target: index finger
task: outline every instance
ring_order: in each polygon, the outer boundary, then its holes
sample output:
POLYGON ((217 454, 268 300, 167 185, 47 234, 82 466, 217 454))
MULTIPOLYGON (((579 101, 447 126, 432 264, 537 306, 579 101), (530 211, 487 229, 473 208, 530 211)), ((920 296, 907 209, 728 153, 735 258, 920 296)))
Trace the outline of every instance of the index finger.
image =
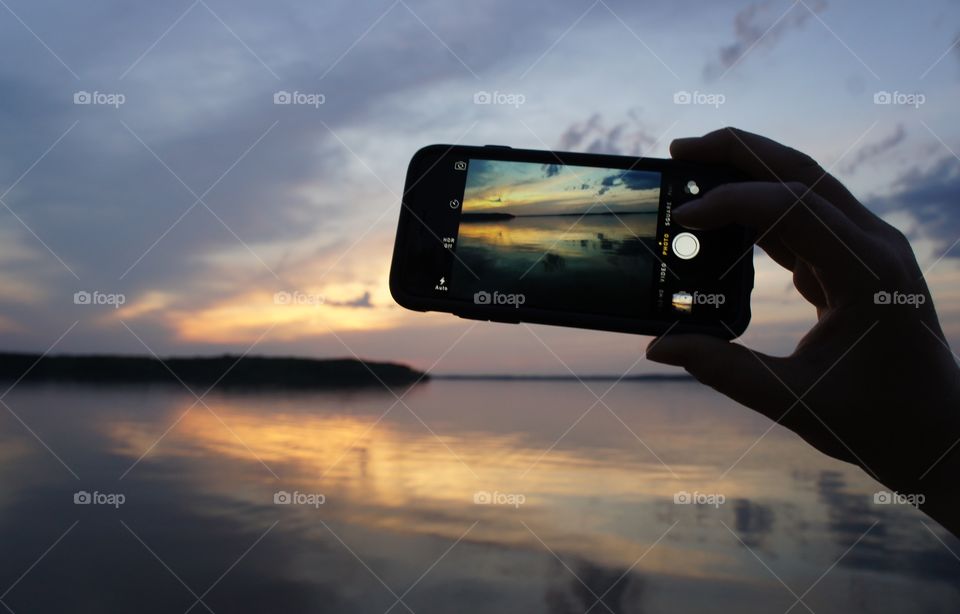
POLYGON ((676 139, 671 144, 670 151, 673 158, 713 164, 724 164, 739 169, 756 180, 788 182, 796 181, 812 187, 812 191, 833 204, 859 226, 868 227, 880 220, 865 207, 844 187, 842 183, 826 171, 810 156, 766 137, 731 127, 727 127, 702 136, 676 139))
POLYGON ((873 285, 870 277, 877 278, 876 274, 867 262, 873 262, 875 250, 868 235, 836 208, 816 194, 809 194, 801 200, 795 196, 803 193, 805 186, 799 183, 745 182, 724 185, 709 191, 703 197, 679 206, 672 215, 679 224, 694 229, 708 229, 721 227, 732 223, 753 228, 760 232, 761 243, 764 238, 779 240, 786 249, 817 268, 825 284, 838 295, 856 295, 873 285))

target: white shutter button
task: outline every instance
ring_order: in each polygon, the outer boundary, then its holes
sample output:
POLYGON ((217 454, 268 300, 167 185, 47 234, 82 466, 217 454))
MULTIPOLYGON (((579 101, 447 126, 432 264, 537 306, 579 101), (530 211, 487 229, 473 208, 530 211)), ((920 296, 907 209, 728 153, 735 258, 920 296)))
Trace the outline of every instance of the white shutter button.
POLYGON ((692 259, 699 253, 700 245, 698 238, 690 232, 683 232, 676 235, 672 243, 672 249, 674 253, 678 258, 686 260, 692 259))

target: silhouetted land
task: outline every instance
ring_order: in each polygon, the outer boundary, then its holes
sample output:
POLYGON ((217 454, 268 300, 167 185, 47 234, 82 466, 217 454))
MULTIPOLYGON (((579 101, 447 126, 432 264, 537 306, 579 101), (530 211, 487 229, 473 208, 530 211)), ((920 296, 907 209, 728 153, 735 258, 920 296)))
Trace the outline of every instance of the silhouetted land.
POLYGON ((499 381, 626 381, 646 381, 650 382, 667 381, 696 381, 690 374, 641 374, 624 376, 609 374, 600 374, 575 376, 567 374, 553 375, 522 374, 518 375, 486 374, 436 374, 431 377, 437 380, 499 381))
POLYGON ((460 221, 461 223, 468 222, 480 222, 501 221, 513 219, 515 216, 508 213, 481 213, 483 212, 471 213, 465 212, 461 214, 460 221))
POLYGON ((178 383, 178 378, 189 385, 210 386, 217 382, 217 388, 348 388, 411 385, 425 374, 401 364, 378 362, 362 362, 351 359, 328 359, 284 358, 226 355, 215 357, 187 357, 156 359, 151 357, 106 355, 47 356, 25 353, 0 353, 0 380, 31 382, 65 382, 107 384, 178 383))
POLYGON ((519 217, 523 218, 544 217, 573 217, 596 216, 614 216, 637 215, 655 215, 658 211, 640 211, 624 212, 599 211, 595 212, 562 213, 540 214, 528 214, 517 216, 509 213, 465 212, 461 214, 460 223, 479 222, 508 221, 519 217))

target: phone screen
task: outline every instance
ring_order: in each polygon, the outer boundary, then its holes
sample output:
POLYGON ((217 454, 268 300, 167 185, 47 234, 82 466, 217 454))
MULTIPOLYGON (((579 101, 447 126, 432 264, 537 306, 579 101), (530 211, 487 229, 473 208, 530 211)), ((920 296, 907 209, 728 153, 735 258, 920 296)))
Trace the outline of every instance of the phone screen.
POLYGON ((511 150, 503 153, 473 146, 450 149, 408 179, 406 224, 398 232, 404 292, 431 301, 446 301, 436 308, 460 314, 457 305, 481 308, 498 319, 523 321, 527 310, 620 322, 608 328, 628 328, 623 321, 687 321, 714 325, 725 319, 733 323, 741 313, 743 298, 741 259, 752 260, 752 250, 741 229, 724 229, 705 232, 678 227, 671 219, 672 209, 730 178, 720 173, 667 161, 511 150))
POLYGON ((467 166, 450 280, 450 292, 455 298, 493 305, 538 307, 570 312, 591 313, 598 312, 613 316, 646 316, 655 306, 656 294, 650 290, 659 284, 657 247, 661 213, 662 179, 660 172, 496 160, 470 159, 467 166))

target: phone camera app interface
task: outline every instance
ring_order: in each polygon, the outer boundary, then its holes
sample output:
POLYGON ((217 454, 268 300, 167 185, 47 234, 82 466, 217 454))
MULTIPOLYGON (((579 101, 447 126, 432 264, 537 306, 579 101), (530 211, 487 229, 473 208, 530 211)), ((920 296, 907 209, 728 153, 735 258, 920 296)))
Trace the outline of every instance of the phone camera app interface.
POLYGON ((652 290, 659 264, 657 249, 662 177, 659 172, 495 160, 471 159, 468 164, 451 273, 450 295, 478 304, 507 307, 523 306, 571 312, 596 313, 632 317, 648 314, 653 307, 652 290))

